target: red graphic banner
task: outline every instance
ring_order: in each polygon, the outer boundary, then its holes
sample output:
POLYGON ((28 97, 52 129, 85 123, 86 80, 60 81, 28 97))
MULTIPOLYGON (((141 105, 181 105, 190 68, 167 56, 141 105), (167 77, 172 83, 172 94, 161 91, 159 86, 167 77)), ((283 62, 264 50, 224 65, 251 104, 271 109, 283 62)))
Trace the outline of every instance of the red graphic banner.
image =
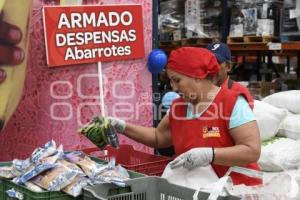
POLYGON ((107 5, 103 6, 69 6, 65 7, 59 6, 43 7, 44 30, 47 55, 47 62, 48 66, 57 66, 87 63, 135 59, 142 58, 145 56, 144 45, 142 11, 141 5, 107 5))

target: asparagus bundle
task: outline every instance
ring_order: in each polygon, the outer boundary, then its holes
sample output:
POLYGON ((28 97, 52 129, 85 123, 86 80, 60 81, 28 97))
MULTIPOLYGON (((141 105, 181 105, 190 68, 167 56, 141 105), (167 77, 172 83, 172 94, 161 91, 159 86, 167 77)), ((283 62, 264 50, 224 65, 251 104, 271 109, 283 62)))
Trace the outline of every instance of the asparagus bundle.
POLYGON ((101 117, 94 117, 93 120, 81 128, 80 127, 79 132, 86 136, 86 137, 98 147, 102 149, 107 145, 109 144, 116 148, 120 147, 119 146, 119 143, 116 130, 115 129, 110 123, 109 119, 101 117))

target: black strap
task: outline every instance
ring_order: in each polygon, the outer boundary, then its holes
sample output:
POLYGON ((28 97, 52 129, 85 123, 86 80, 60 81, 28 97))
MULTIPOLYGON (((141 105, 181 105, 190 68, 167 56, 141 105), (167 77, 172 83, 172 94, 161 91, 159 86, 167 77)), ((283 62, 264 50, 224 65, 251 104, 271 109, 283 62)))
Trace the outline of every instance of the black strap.
POLYGON ((228 89, 231 89, 233 85, 234 81, 233 80, 229 78, 228 81, 228 89))
POLYGON ((216 148, 212 147, 212 159, 211 163, 212 165, 215 159, 215 149, 216 148))

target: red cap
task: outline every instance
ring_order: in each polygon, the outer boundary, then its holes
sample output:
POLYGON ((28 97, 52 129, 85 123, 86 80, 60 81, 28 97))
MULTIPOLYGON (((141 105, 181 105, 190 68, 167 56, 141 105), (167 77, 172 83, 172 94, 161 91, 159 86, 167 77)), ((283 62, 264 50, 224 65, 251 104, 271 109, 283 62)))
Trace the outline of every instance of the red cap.
POLYGON ((213 76, 214 76, 218 73, 219 69, 219 65, 216 58, 214 54, 208 50, 204 48, 192 47, 182 47, 172 51, 169 57, 167 68, 168 69, 172 70, 190 77, 193 77, 201 79, 205 79, 208 75, 213 76))

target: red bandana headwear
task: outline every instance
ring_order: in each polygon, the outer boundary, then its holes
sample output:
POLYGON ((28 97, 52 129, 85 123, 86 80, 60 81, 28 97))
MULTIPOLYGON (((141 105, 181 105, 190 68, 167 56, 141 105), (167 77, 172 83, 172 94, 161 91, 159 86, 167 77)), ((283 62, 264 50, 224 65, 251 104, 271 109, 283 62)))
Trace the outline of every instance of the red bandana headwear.
POLYGON ((197 78, 201 79, 205 79, 208 76, 214 76, 218 73, 219 69, 219 65, 216 58, 214 54, 208 50, 204 48, 192 47, 182 47, 172 51, 170 54, 167 66, 167 69, 169 69, 185 75, 188 76, 197 78))

